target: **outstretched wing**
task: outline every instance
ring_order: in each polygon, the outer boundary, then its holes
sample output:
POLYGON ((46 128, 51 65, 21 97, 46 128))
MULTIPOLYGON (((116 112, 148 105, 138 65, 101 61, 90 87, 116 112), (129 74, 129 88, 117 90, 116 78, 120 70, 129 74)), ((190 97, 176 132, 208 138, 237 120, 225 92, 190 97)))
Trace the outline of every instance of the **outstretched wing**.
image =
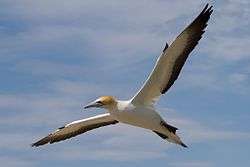
POLYGON ((212 7, 207 4, 205 7, 195 20, 188 26, 185 29, 174 41, 170 46, 166 45, 161 55, 158 59, 153 70, 141 89, 137 93, 132 99, 132 104, 145 105, 152 105, 157 100, 160 95, 165 93, 173 85, 175 81, 178 77, 181 70, 188 56, 198 43, 202 36, 205 31, 206 26, 212 12, 213 12, 212 7))
POLYGON ((108 112, 107 114, 103 114, 88 118, 80 120, 75 121, 66 125, 63 127, 59 128, 54 132, 45 137, 38 141, 32 144, 32 148, 33 146, 37 147, 48 143, 53 144, 51 143, 57 142, 68 139, 83 133, 93 129, 108 125, 115 124, 119 122, 113 118, 108 112))

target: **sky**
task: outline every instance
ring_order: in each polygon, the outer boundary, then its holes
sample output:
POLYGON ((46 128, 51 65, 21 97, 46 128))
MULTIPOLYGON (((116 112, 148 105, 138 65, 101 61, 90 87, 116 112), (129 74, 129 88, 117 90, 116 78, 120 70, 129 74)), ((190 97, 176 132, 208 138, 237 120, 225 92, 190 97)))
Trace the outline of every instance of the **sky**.
POLYGON ((90 0, 35 0, 0 0, 0 73, 1 77, 0 90, 0 163, 10 167, 76 166, 128 167, 126 166, 149 167, 153 166, 186 167, 250 166, 249 152, 250 148, 249 104, 250 94, 250 2, 246 0, 200 1, 196 0, 176 1, 164 0, 119 1, 113 0, 102 1, 90 0), (184 67, 178 79, 168 92, 163 96, 157 104, 157 109, 167 122, 179 128, 178 133, 182 139, 190 148, 184 149, 177 145, 168 143, 150 131, 122 124, 97 129, 63 142, 33 149, 30 144, 59 127, 74 120, 85 118, 107 112, 100 109, 83 110, 84 105, 102 95, 112 95, 120 99, 128 99, 132 97, 144 82, 153 67, 155 62, 165 45, 166 40, 170 44, 174 39, 197 15, 208 2, 214 6, 214 11, 208 24, 207 30, 199 44, 191 54, 184 67))

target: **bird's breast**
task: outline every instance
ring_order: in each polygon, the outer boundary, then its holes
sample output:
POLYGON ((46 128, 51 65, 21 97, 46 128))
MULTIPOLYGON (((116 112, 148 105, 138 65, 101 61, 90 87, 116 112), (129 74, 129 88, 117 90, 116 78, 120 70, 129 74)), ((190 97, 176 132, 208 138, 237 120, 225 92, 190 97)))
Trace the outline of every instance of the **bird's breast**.
POLYGON ((147 108, 135 108, 137 107, 132 108, 128 107, 129 108, 124 108, 121 110, 117 110, 110 113, 120 122, 136 126, 148 129, 152 129, 155 130, 159 127, 161 118, 155 111, 147 108))

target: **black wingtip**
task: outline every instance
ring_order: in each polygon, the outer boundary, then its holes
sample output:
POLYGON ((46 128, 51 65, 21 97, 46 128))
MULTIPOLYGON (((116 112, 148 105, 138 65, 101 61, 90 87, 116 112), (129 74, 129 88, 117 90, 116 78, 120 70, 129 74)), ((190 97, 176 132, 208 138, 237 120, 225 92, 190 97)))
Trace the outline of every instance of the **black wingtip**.
POLYGON ((187 148, 189 147, 182 142, 180 145, 185 148, 187 148))
POLYGON ((33 143, 29 145, 32 147, 36 147, 41 146, 37 143, 33 143))
POLYGON ((213 5, 210 5, 208 2, 203 9, 201 13, 201 14, 205 14, 207 12, 211 14, 213 11, 212 7, 213 9, 213 5))
POLYGON ((209 6, 209 2, 208 4, 207 2, 203 10, 205 11, 208 7, 209 6))
POLYGON ((50 135, 52 134, 49 134, 49 135, 43 138, 36 142, 31 144, 31 147, 38 147, 46 144, 50 142, 51 138, 50 140, 50 135))
POLYGON ((39 147, 48 143, 40 143, 40 141, 35 143, 30 144, 31 147, 39 147))
POLYGON ((167 42, 166 41, 165 47, 164 47, 163 51, 164 53, 169 46, 167 42))
POLYGON ((39 146, 35 144, 37 143, 33 143, 29 145, 31 146, 29 147, 37 147, 39 146))
POLYGON ((204 12, 209 12, 209 13, 212 13, 213 12, 213 5, 211 5, 207 3, 205 7, 204 10, 203 10, 204 12), (209 6, 210 5, 210 6, 209 6), (208 8, 209 7, 209 8, 208 8))

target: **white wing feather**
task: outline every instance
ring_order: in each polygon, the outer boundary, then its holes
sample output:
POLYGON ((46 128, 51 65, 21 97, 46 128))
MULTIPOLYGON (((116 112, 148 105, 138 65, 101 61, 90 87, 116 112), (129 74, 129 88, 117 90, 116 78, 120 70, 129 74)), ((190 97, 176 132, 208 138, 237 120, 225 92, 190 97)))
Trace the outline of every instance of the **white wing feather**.
POLYGON ((163 51, 163 52, 158 59, 155 65, 153 70, 144 84, 140 90, 136 94, 132 99, 132 103, 136 105, 145 105, 152 106, 157 99, 158 99, 160 95, 165 93, 173 84, 178 77, 181 70, 189 54, 194 48, 198 43, 201 38, 208 21, 212 12, 212 6, 208 7, 208 3, 206 6, 196 19, 176 38, 169 48, 167 44, 163 51))
POLYGON ((88 118, 80 120, 75 121, 68 124, 58 129, 54 132, 45 137, 38 141, 32 144, 32 146, 36 146, 37 147, 44 144, 57 142, 68 139, 75 136, 83 133, 96 128, 104 126, 119 123, 108 113, 104 114, 103 114, 88 118))

